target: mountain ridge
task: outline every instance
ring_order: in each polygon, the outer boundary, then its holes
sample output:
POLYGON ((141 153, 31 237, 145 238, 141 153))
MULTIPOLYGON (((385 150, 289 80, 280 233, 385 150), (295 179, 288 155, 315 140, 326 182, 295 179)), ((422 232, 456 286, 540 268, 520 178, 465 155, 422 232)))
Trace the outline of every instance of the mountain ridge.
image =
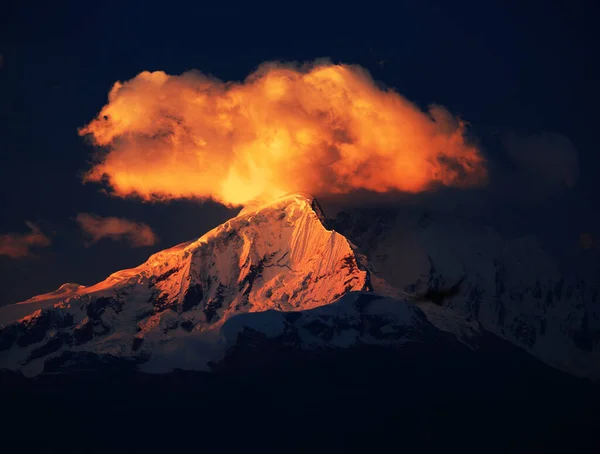
POLYGON ((352 241, 369 258, 373 272, 381 277, 399 295, 421 295, 453 285, 464 277, 460 294, 448 300, 444 305, 456 315, 481 324, 483 328, 525 349, 548 364, 574 374, 600 380, 600 306, 598 283, 584 281, 574 274, 565 275, 555 260, 544 250, 533 236, 505 239, 491 227, 450 216, 438 216, 417 211, 359 209, 339 213, 335 218, 327 220, 330 225, 352 241))
MULTIPOLYGON (((223 358, 249 324, 258 323, 264 335, 274 330, 292 330, 302 339, 297 348, 338 348, 343 337, 346 347, 377 342, 378 336, 391 348, 404 344, 393 336, 424 329, 422 325, 411 325, 411 317, 395 322, 395 311, 414 306, 436 330, 449 333, 469 349, 478 349, 488 332, 506 339, 553 366, 581 376, 600 378, 594 349, 566 364, 571 349, 565 347, 564 335, 553 340, 563 351, 534 349, 523 336, 536 331, 530 327, 532 312, 515 317, 513 306, 504 307, 506 324, 499 323, 497 304, 507 305, 496 292, 504 286, 503 295, 516 289, 498 279, 497 256, 476 248, 489 241, 489 233, 485 228, 468 241, 457 242, 454 236, 463 227, 452 226, 440 234, 445 225, 438 226, 430 217, 400 221, 392 215, 359 217, 346 214, 328 220, 315 198, 308 194, 289 194, 268 203, 242 209, 238 215, 198 238, 158 252, 136 268, 117 271, 95 285, 64 284, 58 290, 0 309, 0 366, 23 371, 30 377, 41 373, 47 360, 57 361, 65 352, 123 358, 138 364, 141 370, 163 373, 175 369, 207 370, 207 365, 223 358), (374 307, 395 306, 376 314, 355 310, 353 299, 361 300, 364 291, 371 295, 374 307), (461 294, 449 295, 442 306, 427 301, 442 289, 461 283, 461 294), (378 325, 377 318, 387 320, 374 335, 364 327, 378 325), (298 312, 289 319, 275 316, 272 311, 298 312), (491 279, 492 289, 477 287, 477 282, 491 279), (475 249, 475 256, 463 253, 457 246, 475 249), (337 307, 345 308, 345 314, 334 312, 337 307), (321 326, 314 334, 315 324, 321 326)), ((514 273, 534 274, 520 263, 514 273)), ((552 264, 542 260, 542 271, 552 270, 552 264)), ((491 236, 495 248, 501 240, 491 236)), ((520 310, 531 310, 525 303, 520 310)), ((524 296, 527 290, 517 286, 524 296)))
POLYGON ((2 365, 27 370, 31 376, 43 371, 43 360, 65 349, 146 359, 157 364, 157 370, 169 370, 169 356, 178 357, 173 352, 175 345, 182 350, 181 361, 192 368, 200 367, 197 358, 192 358, 190 337, 196 336, 204 350, 214 350, 213 342, 218 342, 218 328, 230 317, 238 313, 276 309, 285 311, 307 309, 330 303, 350 291, 369 289, 369 272, 360 267, 348 241, 336 232, 326 229, 322 222, 324 218, 317 201, 307 196, 292 194, 244 212, 211 230, 196 240, 183 243, 151 255, 147 261, 136 267, 115 272, 102 281, 89 287, 75 286, 60 287, 66 292, 55 291, 0 310, 2 365))

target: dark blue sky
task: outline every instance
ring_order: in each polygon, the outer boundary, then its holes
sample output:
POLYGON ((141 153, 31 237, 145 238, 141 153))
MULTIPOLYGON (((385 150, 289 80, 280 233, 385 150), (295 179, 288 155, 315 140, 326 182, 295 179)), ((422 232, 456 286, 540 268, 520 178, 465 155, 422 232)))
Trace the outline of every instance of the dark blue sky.
POLYGON ((97 2, 5 2, 0 10, 0 234, 26 232, 25 220, 35 222, 52 240, 52 246, 36 250, 37 258, 0 257, 0 305, 21 300, 69 281, 88 285, 121 268, 135 266, 153 252, 198 236, 235 213, 214 203, 180 202, 153 204, 110 198, 100 193, 97 185, 82 185, 80 175, 87 169, 92 149, 77 133, 77 129, 91 120, 106 102, 108 90, 115 81, 130 79, 143 70, 161 70, 174 75, 193 68, 225 80, 241 80, 265 60, 304 61, 326 56, 336 62, 361 64, 377 79, 424 108, 433 101, 468 120, 492 167, 491 187, 473 196, 489 220, 509 234, 535 234, 561 254, 577 260, 594 260, 593 251, 580 251, 577 246, 579 233, 588 232, 598 239, 600 230, 597 139, 599 89, 597 14, 593 1, 548 2, 532 1, 445 2, 407 1, 393 7, 366 2, 362 7, 310 7, 299 4, 260 8, 250 5, 205 6, 198 2, 97 2), (153 247, 131 248, 125 243, 104 240, 87 248, 73 218, 80 212, 123 217, 150 224, 161 240, 153 247), (576 187, 568 188, 551 176, 564 171, 563 153, 546 152, 547 141, 526 142, 535 149, 535 172, 525 168, 514 157, 523 147, 508 145, 506 139, 511 132, 522 138, 550 132, 564 136, 577 153, 579 170, 576 187))

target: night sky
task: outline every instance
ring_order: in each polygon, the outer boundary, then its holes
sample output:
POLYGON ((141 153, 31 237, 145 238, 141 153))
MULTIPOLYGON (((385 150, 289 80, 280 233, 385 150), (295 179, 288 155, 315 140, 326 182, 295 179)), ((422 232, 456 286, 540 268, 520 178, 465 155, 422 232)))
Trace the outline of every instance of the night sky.
MULTIPOLYGON (((87 170, 94 148, 76 131, 94 118, 105 104, 112 83, 130 79, 145 70, 178 74, 194 68, 224 80, 242 80, 264 61, 309 61, 326 56, 336 63, 358 64, 369 70, 375 80, 394 89, 424 109, 431 103, 441 104, 470 123, 469 129, 489 161, 490 184, 459 199, 461 204, 508 236, 534 234, 560 258, 585 268, 597 266, 600 235, 598 125, 599 86, 597 14, 592 1, 555 2, 452 2, 406 1, 391 9, 366 2, 362 8, 286 5, 263 9, 250 5, 207 6, 197 2, 97 2, 4 2, 0 15, 0 235, 28 233, 26 220, 36 225, 52 242, 18 258, 0 254, 0 306, 53 290, 66 281, 91 285, 117 270, 138 265, 152 253, 199 236, 238 212, 213 202, 179 201, 152 203, 106 196, 98 184, 82 184, 81 175, 87 170), (124 218, 149 225, 159 238, 155 245, 133 247, 128 241, 105 238, 91 245, 75 222, 78 213, 124 218)), ((451 191, 426 198, 452 203, 460 203, 451 191)))

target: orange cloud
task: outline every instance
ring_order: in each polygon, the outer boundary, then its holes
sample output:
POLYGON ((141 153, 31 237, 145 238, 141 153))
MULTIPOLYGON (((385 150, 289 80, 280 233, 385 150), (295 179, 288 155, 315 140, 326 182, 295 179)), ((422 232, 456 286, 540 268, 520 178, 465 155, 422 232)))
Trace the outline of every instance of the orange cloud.
POLYGON ((6 234, 0 235, 0 255, 5 255, 14 258, 19 258, 31 256, 36 256, 31 252, 30 248, 35 247, 46 247, 51 244, 51 240, 45 235, 41 231, 37 226, 27 220, 25 223, 31 231, 30 233, 20 234, 6 234))
POLYGON ((109 238, 114 240, 125 239, 134 247, 150 246, 156 243, 158 240, 155 234, 149 226, 143 223, 138 223, 125 219, 113 217, 101 217, 87 213, 78 213, 76 220, 80 227, 90 239, 90 244, 94 244, 104 238, 109 238))
POLYGON ((176 77, 160 72, 143 72, 128 81, 115 83, 109 94, 109 100, 96 119, 78 131, 82 135, 90 135, 94 144, 103 148, 84 181, 107 182, 115 196, 133 196, 148 200, 183 198, 213 199, 228 205, 241 205, 260 196, 273 197, 289 192, 304 191, 317 195, 347 193, 356 189, 385 192, 394 190, 415 193, 431 189, 439 185, 468 187, 484 184, 487 178, 485 162, 478 149, 464 138, 465 124, 440 106, 431 106, 426 113, 394 91, 379 89, 365 69, 355 66, 317 62, 302 66, 273 63, 263 64, 242 83, 223 82, 193 70, 176 77))

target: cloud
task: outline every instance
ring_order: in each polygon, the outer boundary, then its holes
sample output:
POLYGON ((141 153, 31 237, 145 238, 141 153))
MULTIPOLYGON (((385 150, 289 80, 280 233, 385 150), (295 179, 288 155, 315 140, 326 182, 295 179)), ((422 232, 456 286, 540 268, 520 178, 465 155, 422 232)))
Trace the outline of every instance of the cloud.
POLYGON ((544 132, 521 136, 511 132, 505 136, 504 147, 514 169, 504 176, 504 189, 511 191, 516 196, 527 199, 537 199, 554 194, 575 186, 579 177, 579 170, 578 153, 572 142, 565 136, 560 134, 544 132))
POLYGON ((321 60, 305 65, 274 63, 265 63, 242 82, 223 82, 194 70, 175 77, 161 72, 143 72, 127 82, 116 82, 109 93, 109 100, 96 119, 78 131, 102 149, 84 180, 88 182, 104 182, 116 196, 137 197, 146 200, 163 200, 181 198, 211 199, 231 206, 243 204, 260 196, 273 197, 289 192, 306 191, 315 195, 342 194, 361 189, 378 192, 399 191, 414 194, 442 186, 470 187, 485 184, 487 176, 485 160, 475 145, 465 138, 465 123, 443 107, 432 105, 426 113, 396 92, 380 88, 365 69, 351 65, 335 65, 321 60))
POLYGON ((0 235, 0 255, 5 255, 12 258, 37 257, 30 249, 36 247, 46 247, 51 244, 51 240, 45 235, 41 231, 37 226, 27 220, 25 223, 30 230, 30 233, 12 233, 0 235))
POLYGON ((125 219, 114 217, 102 217, 87 213, 78 213, 76 220, 82 230, 90 239, 90 244, 94 244, 104 238, 109 238, 115 240, 119 240, 123 239, 129 242, 132 247, 141 247, 154 245, 158 240, 158 238, 149 226, 143 223, 138 223, 125 219))

